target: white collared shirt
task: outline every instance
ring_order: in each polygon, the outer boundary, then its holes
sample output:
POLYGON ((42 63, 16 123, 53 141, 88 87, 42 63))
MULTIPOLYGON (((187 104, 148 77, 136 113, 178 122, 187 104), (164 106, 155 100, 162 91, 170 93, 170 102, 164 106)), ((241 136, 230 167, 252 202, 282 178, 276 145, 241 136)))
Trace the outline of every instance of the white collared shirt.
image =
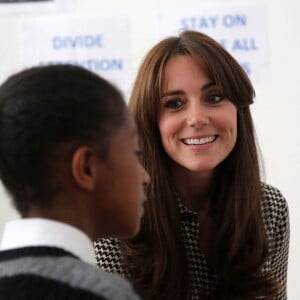
POLYGON ((37 218, 29 218, 27 219, 19 219, 8 222, 5 226, 2 239, 0 243, 0 250, 7 250, 24 247, 37 246, 49 246, 62 248, 78 257, 82 260, 91 264, 96 265, 95 255, 93 243, 86 234, 77 228, 67 224, 49 219, 37 218))

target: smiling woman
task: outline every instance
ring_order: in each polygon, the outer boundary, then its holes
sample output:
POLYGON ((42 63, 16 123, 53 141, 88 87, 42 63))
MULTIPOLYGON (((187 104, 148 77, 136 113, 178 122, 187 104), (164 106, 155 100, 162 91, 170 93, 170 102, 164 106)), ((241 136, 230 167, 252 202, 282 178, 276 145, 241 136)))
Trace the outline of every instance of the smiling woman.
MULTIPOLYGON (((181 167, 195 171, 206 171, 206 176, 212 176, 214 168, 227 157, 232 150, 235 144, 237 135, 237 110, 234 104, 223 96, 219 89, 208 77, 201 66, 197 64, 191 56, 179 55, 170 59, 166 64, 163 76, 165 81, 166 90, 163 95, 158 115, 158 125, 163 146, 169 157, 175 162, 174 169, 178 166, 181 166, 176 173, 178 177, 184 176, 178 174, 185 170, 181 167)), ((180 178, 176 181, 181 182, 180 178)))
POLYGON ((289 222, 287 204, 281 193, 275 188, 261 181, 254 127, 249 106, 253 103, 254 89, 244 70, 222 46, 209 37, 198 32, 186 31, 175 37, 166 38, 153 47, 146 56, 138 72, 129 104, 140 132, 144 166, 153 179, 147 190, 148 199, 140 233, 136 238, 128 240, 99 240, 96 246, 98 265, 107 270, 124 274, 145 288, 153 299, 191 300, 206 299, 263 299, 286 300, 286 279, 289 239, 289 222))

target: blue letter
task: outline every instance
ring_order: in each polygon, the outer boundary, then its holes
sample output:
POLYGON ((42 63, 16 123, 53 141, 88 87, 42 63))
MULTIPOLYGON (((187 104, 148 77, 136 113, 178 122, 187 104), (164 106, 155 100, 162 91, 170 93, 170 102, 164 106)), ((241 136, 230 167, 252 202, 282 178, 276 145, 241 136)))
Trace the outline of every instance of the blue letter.
POLYGON ((52 47, 55 49, 60 49, 62 46, 61 39, 58 37, 54 37, 52 40, 52 47))

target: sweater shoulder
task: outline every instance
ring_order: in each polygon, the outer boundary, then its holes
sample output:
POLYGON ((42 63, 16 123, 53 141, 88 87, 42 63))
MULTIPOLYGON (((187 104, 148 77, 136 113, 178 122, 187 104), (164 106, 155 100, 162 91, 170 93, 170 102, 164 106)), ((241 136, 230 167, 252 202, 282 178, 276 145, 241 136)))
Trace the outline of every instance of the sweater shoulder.
MULTIPOLYGON (((54 283, 62 289, 69 287, 69 292, 72 293, 76 292, 92 294, 94 298, 98 297, 106 299, 140 299, 131 283, 118 275, 107 273, 92 265, 84 262, 70 255, 60 256, 53 256, 49 255, 39 256, 31 256, 27 250, 26 255, 22 256, 20 251, 18 257, 13 258, 1 261, 0 268, 0 280, 2 281, 9 277, 11 281, 15 278, 22 278, 18 282, 26 287, 30 285, 33 280, 38 280, 44 283, 54 283)), ((5 289, 4 284, 1 288, 5 289)))

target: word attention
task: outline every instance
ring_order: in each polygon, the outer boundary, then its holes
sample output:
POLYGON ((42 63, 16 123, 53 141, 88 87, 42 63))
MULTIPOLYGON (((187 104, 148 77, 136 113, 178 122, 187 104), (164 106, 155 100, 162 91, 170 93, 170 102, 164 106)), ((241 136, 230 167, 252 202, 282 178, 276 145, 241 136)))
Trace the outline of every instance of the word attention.
POLYGON ((124 64, 122 59, 115 59, 103 58, 101 59, 90 59, 76 60, 58 61, 54 61, 40 62, 40 65, 62 64, 71 64, 80 66, 90 70, 94 72, 101 72, 116 71, 120 71, 124 69, 124 64))

